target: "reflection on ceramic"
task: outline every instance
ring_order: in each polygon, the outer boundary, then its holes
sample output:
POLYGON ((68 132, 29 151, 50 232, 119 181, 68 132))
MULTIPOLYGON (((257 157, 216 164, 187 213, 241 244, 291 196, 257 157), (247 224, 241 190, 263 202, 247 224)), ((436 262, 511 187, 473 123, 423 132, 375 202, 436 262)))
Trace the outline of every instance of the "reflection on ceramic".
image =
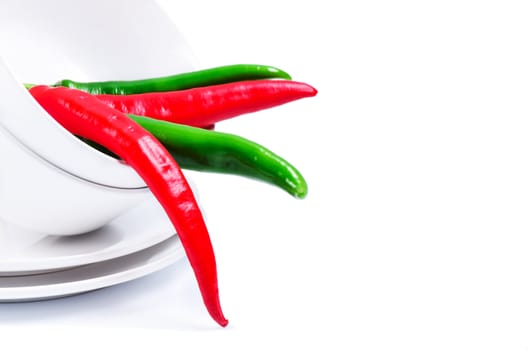
POLYGON ((61 271, 29 276, 0 277, 0 302, 16 302, 42 300, 67 296, 94 290, 118 284, 138 278, 162 269, 184 257, 184 251, 177 236, 173 236, 168 239, 151 247, 133 254, 98 263, 61 271))
POLYGON ((72 268, 80 265, 96 263, 140 251, 167 239, 175 234, 173 226, 160 205, 153 197, 149 196, 147 200, 126 212, 101 228, 86 234, 71 236, 51 236, 35 233, 20 234, 16 228, 5 228, 0 233, 0 276, 27 275, 72 268))
POLYGON ((195 69, 195 61, 189 46, 170 19, 154 0, 137 1, 119 0, 93 0, 85 2, 74 2, 67 0, 40 1, 36 0, 2 0, 0 5, 0 129, 0 219, 6 224, 18 226, 20 232, 31 231, 52 235, 71 235, 95 230, 138 203, 149 194, 142 179, 128 166, 91 148, 66 131, 37 104, 24 87, 23 83, 50 84, 64 78, 87 80, 133 79, 171 74, 195 69))

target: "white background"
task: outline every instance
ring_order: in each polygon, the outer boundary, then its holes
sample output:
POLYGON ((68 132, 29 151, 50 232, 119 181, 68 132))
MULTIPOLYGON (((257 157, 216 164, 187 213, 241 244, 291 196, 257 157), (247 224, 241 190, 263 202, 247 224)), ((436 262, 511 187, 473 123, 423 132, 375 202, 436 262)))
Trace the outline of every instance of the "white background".
POLYGON ((263 63, 283 68, 297 80, 309 83, 319 90, 318 96, 220 124, 218 130, 236 133, 265 145, 296 165, 307 178, 311 190, 306 200, 296 200, 274 187, 237 177, 193 173, 207 217, 217 257, 221 298, 230 326, 222 330, 211 321, 203 307, 189 266, 184 261, 138 281, 64 300, 0 307, 1 336, 40 342, 44 338, 72 347, 67 334, 75 334, 75 348, 96 348, 107 335, 111 345, 157 348, 193 348, 300 349, 305 347, 335 349, 528 349, 528 109, 528 13, 523 1, 282 1, 248 2, 224 0, 179 2, 162 0, 163 5, 187 37, 203 67, 237 63, 263 63))

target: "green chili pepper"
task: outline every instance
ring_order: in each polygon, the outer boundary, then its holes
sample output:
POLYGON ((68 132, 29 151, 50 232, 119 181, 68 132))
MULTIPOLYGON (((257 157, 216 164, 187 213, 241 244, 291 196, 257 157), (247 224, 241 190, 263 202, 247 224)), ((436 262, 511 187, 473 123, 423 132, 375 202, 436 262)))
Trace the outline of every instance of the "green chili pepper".
MULTIPOLYGON (((161 142, 174 158, 181 168, 191 170, 238 175, 266 182, 280 187, 296 198, 303 199, 307 194, 307 183, 299 171, 285 160, 266 148, 252 141, 236 135, 163 121, 141 116, 129 115, 131 118, 152 134, 161 142)), ((115 156, 103 147, 83 139, 83 140, 104 153, 115 156)))
MULTIPOLYGON (((117 81, 91 82, 79 82, 67 79, 62 80, 53 85, 56 87, 61 86, 85 91, 94 94, 107 94, 120 95, 139 94, 149 92, 163 92, 188 89, 198 87, 221 84, 245 80, 269 79, 273 78, 291 80, 291 76, 284 71, 271 66, 251 64, 237 64, 211 68, 162 77, 139 80, 117 81)), ((28 88, 32 84, 26 84, 28 88)))

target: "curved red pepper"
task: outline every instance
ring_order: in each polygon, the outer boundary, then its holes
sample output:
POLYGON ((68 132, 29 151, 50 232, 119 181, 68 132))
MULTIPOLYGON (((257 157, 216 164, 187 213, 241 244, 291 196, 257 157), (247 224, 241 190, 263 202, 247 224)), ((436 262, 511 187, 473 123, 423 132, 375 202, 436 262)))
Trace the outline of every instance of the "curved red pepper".
POLYGON ((313 96, 317 94, 317 90, 310 85, 300 82, 285 80, 252 80, 195 88, 186 90, 128 95, 96 95, 99 99, 108 105, 124 113, 140 115, 176 123, 199 127, 203 127, 213 125, 217 122, 237 116, 284 104, 299 99, 313 96))
POLYGON ((36 86, 29 91, 48 113, 73 134, 89 139, 104 146, 118 155, 138 172, 163 207, 175 227, 194 272, 206 307, 213 319, 222 326, 226 326, 228 322, 223 315, 219 300, 216 265, 213 249, 208 232, 199 207, 191 190, 180 168, 168 152, 157 139, 126 115, 109 107, 94 96, 82 91, 59 87, 36 86))

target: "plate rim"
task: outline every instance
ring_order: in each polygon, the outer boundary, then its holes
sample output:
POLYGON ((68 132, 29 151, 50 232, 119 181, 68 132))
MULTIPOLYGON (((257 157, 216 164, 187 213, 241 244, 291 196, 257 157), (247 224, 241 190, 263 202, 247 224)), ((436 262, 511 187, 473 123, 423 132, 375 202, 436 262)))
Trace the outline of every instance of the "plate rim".
MULTIPOLYGON (((98 275, 85 279, 81 278, 79 279, 73 278, 69 281, 57 283, 47 283, 28 286, 4 287, 0 287, 0 303, 22 302, 55 299, 79 294, 108 287, 130 281, 150 274, 158 271, 184 258, 185 254, 182 244, 177 236, 172 236, 159 243, 134 253, 109 260, 81 266, 71 269, 47 273, 47 277, 53 277, 53 275, 70 274, 74 271, 78 272, 83 269, 94 268, 101 271, 98 275), (113 272, 108 273, 104 271, 104 266, 118 260, 129 261, 136 259, 144 260, 129 269, 128 264, 124 264, 125 267, 113 272), (153 251, 152 255, 148 254, 153 251)), ((35 276, 16 276, 13 278, 24 279, 30 279, 35 276)), ((0 277, 0 280, 5 279, 12 279, 12 277, 0 277)))
MULTIPOLYGON (((147 235, 147 236, 134 242, 128 239, 124 246, 116 247, 106 247, 95 252, 83 253, 50 257, 43 257, 41 261, 36 262, 36 259, 22 260, 18 259, 14 260, 0 260, 0 277, 36 275, 34 274, 49 273, 71 269, 80 266, 107 261, 127 255, 135 253, 160 243, 172 236, 177 235, 174 227, 170 225, 171 230, 164 230, 158 234, 147 235)), ((159 206, 154 196, 150 193, 146 198, 127 210, 107 224, 112 224, 112 223, 133 211, 145 206, 154 212, 166 213, 159 206)), ((42 237, 54 237, 50 236, 42 235, 42 237)))

